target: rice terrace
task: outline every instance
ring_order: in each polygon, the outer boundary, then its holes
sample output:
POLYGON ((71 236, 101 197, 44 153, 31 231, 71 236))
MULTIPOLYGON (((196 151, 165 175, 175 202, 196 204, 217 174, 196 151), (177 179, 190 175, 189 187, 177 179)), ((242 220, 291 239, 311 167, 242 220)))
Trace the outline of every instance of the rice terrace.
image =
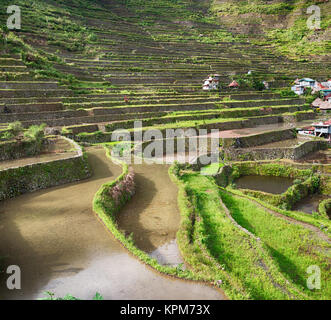
MULTIPOLYGON (((0 300, 331 300, 331 1, 325 0, 239 0, 0 0, 0 300)), ((131 313, 129 306, 123 313, 131 313)))

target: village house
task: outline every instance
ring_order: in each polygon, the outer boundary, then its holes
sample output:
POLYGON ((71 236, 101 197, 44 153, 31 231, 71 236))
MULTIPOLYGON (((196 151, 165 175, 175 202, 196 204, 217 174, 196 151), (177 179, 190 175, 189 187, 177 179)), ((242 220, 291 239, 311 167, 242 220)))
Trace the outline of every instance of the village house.
POLYGON ((329 79, 329 80, 325 82, 321 82, 321 84, 323 87, 331 89, 331 79, 329 79))
POLYGON ((220 90, 220 75, 217 74, 209 76, 207 79, 204 80, 203 89, 203 90, 207 91, 216 90, 220 90))
POLYGON ((321 91, 324 97, 324 98, 328 96, 330 93, 331 95, 331 89, 322 89, 321 91))
POLYGON ((296 94, 300 95, 304 94, 306 88, 309 88, 314 89, 317 83, 317 81, 309 78, 304 78, 300 79, 296 79, 295 81, 295 85, 291 87, 291 90, 295 92, 296 94))
POLYGON ((315 136, 322 137, 323 137, 331 141, 331 118, 330 120, 323 122, 321 122, 313 124, 313 126, 315 129, 315 136))
POLYGON ((239 87, 239 86, 238 82, 234 80, 235 81, 233 81, 227 86, 230 88, 234 89, 238 89, 239 87))
POLYGON ((298 129, 298 133, 304 135, 309 135, 318 137, 322 137, 328 139, 329 142, 331 142, 331 119, 327 121, 311 124, 313 125, 309 127, 303 127, 305 128, 298 129))
POLYGON ((297 79, 294 81, 295 85, 291 87, 291 90, 297 94, 300 95, 304 94, 307 88, 311 88, 312 90, 312 94, 316 94, 317 92, 321 92, 325 96, 331 93, 331 79, 325 82, 321 82, 321 83, 315 80, 308 78, 303 78, 301 79, 297 79))

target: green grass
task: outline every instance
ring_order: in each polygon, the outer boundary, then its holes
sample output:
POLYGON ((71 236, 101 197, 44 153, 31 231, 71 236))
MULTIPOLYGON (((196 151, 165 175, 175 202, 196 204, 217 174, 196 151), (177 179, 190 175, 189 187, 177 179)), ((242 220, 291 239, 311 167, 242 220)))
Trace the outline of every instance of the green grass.
POLYGON ((272 215, 266 210, 259 207, 247 199, 243 199, 221 192, 222 199, 236 221, 245 228, 261 239, 267 247, 270 254, 288 280, 295 284, 299 290, 303 292, 312 299, 330 299, 331 295, 331 280, 329 270, 330 245, 313 235, 311 231, 300 226, 290 223, 283 219, 272 215), (321 290, 308 290, 306 283, 308 276, 306 269, 312 265, 316 265, 320 267, 321 271, 321 290))
POLYGON ((248 199, 253 200, 258 203, 270 210, 276 211, 280 213, 285 216, 296 219, 296 220, 311 224, 311 225, 315 226, 321 230, 330 237, 331 235, 331 221, 323 216, 315 216, 302 212, 293 211, 281 209, 260 199, 254 197, 243 193, 239 190, 228 187, 231 192, 236 195, 242 196, 248 199))
MULTIPOLYGON (((288 299, 288 294, 278 287, 273 285, 268 274, 271 274, 273 279, 278 283, 288 288, 292 295, 296 295, 290 285, 286 285, 285 279, 274 264, 271 258, 266 252, 265 248, 260 246, 257 241, 239 229, 235 227, 231 221, 226 215, 224 210, 220 203, 219 192, 218 188, 211 178, 203 176, 197 173, 182 174, 181 180, 185 183, 187 193, 196 215, 194 229, 194 241, 199 240, 205 247, 208 253, 217 261, 229 275, 243 286, 251 299, 288 299), (262 259, 270 272, 268 272, 260 265, 262 259)), ((301 294, 298 295, 303 298, 301 294)))

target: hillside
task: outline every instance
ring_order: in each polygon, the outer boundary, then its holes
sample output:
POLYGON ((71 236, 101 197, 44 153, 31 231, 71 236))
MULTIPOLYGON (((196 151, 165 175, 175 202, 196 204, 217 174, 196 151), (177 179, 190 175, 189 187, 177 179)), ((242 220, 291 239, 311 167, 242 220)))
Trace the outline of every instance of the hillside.
POLYGON ((220 23, 224 24, 228 29, 237 34, 245 35, 256 43, 268 44, 276 48, 278 53, 287 55, 293 57, 322 56, 326 59, 329 59, 331 46, 330 47, 331 35, 331 2, 327 0, 319 0, 315 1, 307 0, 278 1, 280 0, 263 1, 259 0, 239 1, 232 1, 214 0, 212 6, 213 11, 218 16, 220 23), (307 26, 307 21, 311 14, 307 14, 307 8, 313 5, 319 6, 321 17, 320 29, 316 30, 310 30, 307 26))
MULTIPOLYGON (((53 237, 62 237, 60 244, 53 240, 61 258, 67 248, 68 269, 72 269, 72 251, 78 243, 78 234, 95 249, 93 238, 88 238, 89 233, 96 235, 99 231, 90 231, 86 218, 91 219, 94 211, 112 234, 135 256, 158 271, 179 278, 204 281, 223 292, 220 297, 234 299, 330 299, 330 280, 330 166, 329 135, 315 137, 309 132, 328 125, 329 113, 311 104, 317 96, 309 90, 299 97, 290 89, 296 78, 311 78, 323 82, 331 78, 330 39, 330 1, 321 1, 322 23, 320 31, 306 30, 306 17, 301 14, 314 1, 124 0, 16 0, 22 11, 22 30, 10 31, 6 26, 6 7, 11 4, 11 0, 0 0, 0 143, 6 164, 0 171, 3 175, 2 188, 15 213, 16 195, 57 185, 56 200, 47 189, 43 200, 32 195, 30 199, 39 209, 39 201, 46 201, 33 219, 36 230, 41 227, 45 206, 50 216, 55 214, 74 219, 76 212, 86 215, 71 233, 71 222, 59 222, 53 237), (211 153, 219 155, 218 162, 204 168, 201 162, 179 164, 173 160, 181 152, 173 150, 169 157, 172 167, 135 163, 132 167, 118 161, 110 162, 111 150, 153 145, 155 137, 163 142, 159 160, 166 160, 164 137, 149 135, 156 128, 162 135, 169 129, 182 129, 185 135, 190 128, 207 130, 203 138, 217 143, 215 150, 205 149, 203 156, 211 153), (75 144, 85 175, 89 173, 87 162, 91 163, 92 178, 85 183, 80 183, 80 176, 74 180, 65 180, 71 175, 50 161, 31 173, 28 183, 19 178, 27 168, 13 166, 26 156, 32 168, 40 161, 41 146, 55 136, 75 144), (112 140, 116 129, 128 129, 128 140, 136 133, 134 124, 138 119, 142 121, 144 135, 135 143, 118 144, 112 140), (310 290, 306 285, 307 267, 320 265, 323 282, 322 290, 310 290), (151 252, 161 251, 170 239, 175 250, 175 263, 163 265, 151 257, 151 252), (318 196, 318 204, 308 213, 293 211, 296 204, 311 196, 318 196), (31 136, 29 142, 33 147, 39 134, 40 149, 32 155, 28 151, 20 153, 28 132, 31 136), (202 89, 207 76, 216 74, 220 81, 220 88, 208 91, 202 89), (260 189, 236 187, 237 180, 245 176, 252 177, 254 186, 261 184, 260 189), (69 192, 60 182, 75 182, 72 207, 69 192), (266 192, 264 183, 284 187, 280 192, 266 192), (176 221, 171 225, 167 214, 171 214, 176 221), (69 233, 73 244, 64 241, 69 233), (303 130, 309 131, 305 136, 297 133, 303 130), (79 197, 91 196, 80 203, 79 197), (117 215, 124 212, 123 222, 117 215), (312 129, 312 123, 323 122, 312 129)), ((126 298, 139 276, 133 269, 124 269, 127 260, 118 260, 117 256, 127 257, 127 251, 117 255, 111 265, 105 264, 98 283, 108 294, 109 299, 126 298), (110 283, 118 273, 107 274, 113 267, 121 276, 115 281, 122 282, 109 294, 110 283)), ((38 246, 48 249, 42 236, 40 242, 32 243, 37 232, 32 228, 30 240, 23 237, 18 252, 24 251, 25 241, 37 252, 43 252, 38 246)), ((161 281, 149 276, 142 279, 137 295, 161 281)), ((146 296, 153 298, 163 292, 156 286, 146 296)), ((1 210, 9 226, 16 225, 5 210, 1 210)), ((23 219, 27 219, 35 206, 27 206, 23 219)), ((190 289, 182 289, 177 295, 190 296, 190 289)), ((86 288, 80 284, 73 287, 78 293, 86 288)), ((57 153, 70 154, 71 146, 57 153)), ((83 280, 91 284, 93 276, 88 276, 83 280)), ((197 286, 193 297, 201 297, 197 286)), ((91 254, 87 261, 89 265, 95 257, 91 254)), ((49 266, 42 271, 49 277, 49 266)), ((108 247, 108 240, 106 233, 103 243, 108 247)))
MULTIPOLYGON (((303 110, 296 98, 285 96, 291 81, 297 77, 307 76, 323 80, 330 76, 327 62, 319 64, 311 60, 298 64, 285 56, 275 55, 270 47, 249 42, 244 36, 232 33, 217 21, 216 17, 210 12, 210 2, 190 1, 122 1, 35 1, 32 6, 22 0, 17 2, 22 8, 22 30, 13 32, 4 31, 2 35, 5 39, 0 62, 2 66, 0 77, 8 81, 1 83, 2 102, 12 106, 14 114, 2 116, 2 124, 18 119, 28 125, 44 122, 51 126, 60 127, 85 123, 96 123, 110 121, 125 121, 133 119, 131 112, 135 112, 136 119, 150 119, 153 124, 171 123, 169 116, 176 116, 175 122, 202 119, 218 123, 218 114, 215 110, 215 102, 226 104, 215 94, 207 94, 201 91, 202 80, 210 73, 220 73, 225 99, 227 85, 234 79, 239 81, 251 68, 256 73, 254 81, 267 80, 273 89, 268 96, 256 95, 251 82, 230 100, 238 100, 237 107, 244 106, 244 100, 258 100, 250 105, 255 108, 266 105, 285 106, 284 112, 303 110), (125 95, 130 96, 130 109, 123 99, 125 95), (194 115, 186 113, 193 110, 200 111, 194 115), (160 114, 168 119, 159 120, 160 114), (41 106, 45 101, 49 104, 41 106)), ((264 114, 268 116, 281 112, 279 108, 273 112, 264 114)), ((229 112, 228 119, 239 115, 229 112)), ((242 114, 242 120, 251 114, 247 112, 242 114)), ((1 10, 2 22, 7 17, 1 10)))

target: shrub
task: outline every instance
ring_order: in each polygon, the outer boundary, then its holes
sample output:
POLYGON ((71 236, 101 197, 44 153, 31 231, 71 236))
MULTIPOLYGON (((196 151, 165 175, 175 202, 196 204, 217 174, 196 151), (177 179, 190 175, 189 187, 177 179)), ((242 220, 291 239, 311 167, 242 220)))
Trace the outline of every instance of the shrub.
POLYGON ((124 179, 118 183, 109 190, 109 193, 111 197, 114 202, 114 205, 117 207, 123 203, 124 202, 126 202, 128 197, 130 198, 134 195, 135 191, 134 173, 135 172, 131 171, 124 177, 124 179))
POLYGON ((23 131, 23 127, 21 123, 22 122, 17 121, 16 122, 10 123, 8 126, 8 130, 12 132, 11 133, 15 136, 17 136, 19 133, 23 131))
POLYGON ((24 137, 28 139, 28 140, 40 142, 44 137, 44 130, 46 126, 46 124, 42 124, 40 125, 33 125, 24 133, 24 137))

